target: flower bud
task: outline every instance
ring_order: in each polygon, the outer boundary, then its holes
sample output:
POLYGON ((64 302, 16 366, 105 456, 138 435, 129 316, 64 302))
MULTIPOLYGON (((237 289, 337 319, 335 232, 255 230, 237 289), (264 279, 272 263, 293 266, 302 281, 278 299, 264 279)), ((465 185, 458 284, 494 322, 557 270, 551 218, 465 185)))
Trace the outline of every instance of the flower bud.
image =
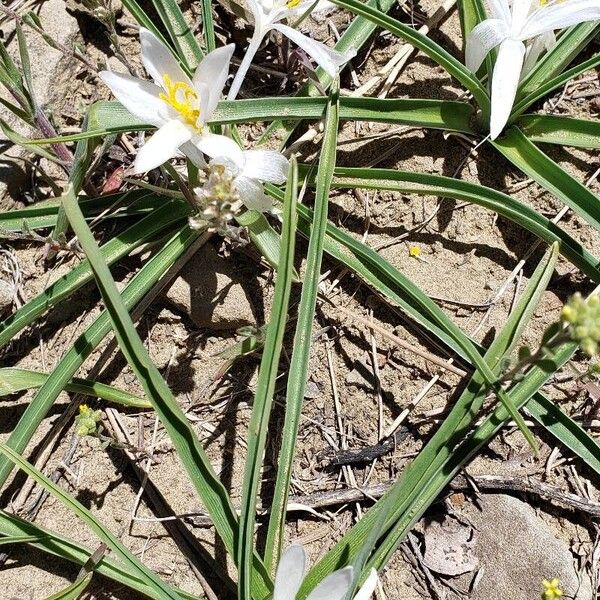
POLYGON ((567 329, 572 340, 578 343, 582 351, 587 355, 592 356, 598 353, 600 341, 600 299, 597 295, 591 296, 587 301, 582 297, 580 293, 576 293, 569 300, 561 310, 561 321, 569 326, 567 329))

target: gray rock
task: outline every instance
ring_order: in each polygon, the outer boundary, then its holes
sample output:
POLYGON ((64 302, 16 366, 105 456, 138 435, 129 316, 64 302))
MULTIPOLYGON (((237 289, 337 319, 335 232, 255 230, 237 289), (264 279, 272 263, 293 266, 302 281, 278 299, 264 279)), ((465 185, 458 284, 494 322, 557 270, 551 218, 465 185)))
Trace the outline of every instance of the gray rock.
POLYGON ((471 596, 470 600, 488 600, 492 598, 504 598, 512 600, 528 600, 540 598, 542 590, 542 579, 560 578, 564 597, 576 600, 592 600, 591 581, 585 576, 580 586, 568 542, 558 538, 555 530, 539 517, 530 505, 511 496, 503 495, 483 495, 480 500, 481 512, 473 505, 467 505, 465 511, 470 521, 479 532, 476 543, 475 553, 483 570, 483 574, 471 596))
POLYGON ((211 244, 203 246, 188 263, 166 293, 166 299, 178 310, 187 314, 196 326, 214 329, 234 329, 255 323, 253 307, 239 277, 231 265, 235 258, 225 259, 219 257, 211 244))

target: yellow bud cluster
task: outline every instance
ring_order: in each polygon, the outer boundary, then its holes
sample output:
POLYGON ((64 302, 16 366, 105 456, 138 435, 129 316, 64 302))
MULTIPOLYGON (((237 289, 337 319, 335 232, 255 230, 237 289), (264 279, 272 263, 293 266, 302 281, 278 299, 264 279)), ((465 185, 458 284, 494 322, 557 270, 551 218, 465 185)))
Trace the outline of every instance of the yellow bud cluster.
POLYGON ((87 436, 96 433, 97 425, 102 419, 102 410, 93 410, 85 404, 81 404, 79 407, 79 414, 75 416, 76 434, 81 437, 87 436))
POLYGON ((581 349, 588 355, 592 356, 598 353, 600 341, 600 297, 595 295, 586 300, 579 293, 575 293, 564 306, 561 312, 561 322, 568 324, 568 329, 571 339, 579 344, 581 349))

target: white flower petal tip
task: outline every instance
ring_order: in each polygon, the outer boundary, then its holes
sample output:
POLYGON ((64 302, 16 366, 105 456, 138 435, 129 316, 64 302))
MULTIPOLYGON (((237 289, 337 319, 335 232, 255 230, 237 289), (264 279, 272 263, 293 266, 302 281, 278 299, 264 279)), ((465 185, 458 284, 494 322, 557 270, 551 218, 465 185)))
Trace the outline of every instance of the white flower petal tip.
POLYGON ((344 600, 352 584, 354 571, 353 567, 349 566, 342 569, 335 571, 329 575, 308 595, 307 600, 344 600))
POLYGON ((240 199, 248 209, 264 213, 270 211, 273 207, 273 200, 264 191, 262 183, 257 180, 240 176, 234 179, 234 184, 240 199))
POLYGON ((282 554, 277 570, 275 581, 273 600, 287 600, 295 598, 303 580, 306 568, 306 555, 304 549, 301 545, 290 545, 282 554))
POLYGON ((354 595, 354 600, 370 600, 374 592, 378 582, 378 574, 375 569, 371 569, 369 575, 355 596, 354 595))
POLYGON ((465 52, 465 64, 468 69, 474 73, 478 70, 488 53, 497 46, 509 36, 509 31, 507 26, 502 20, 496 19, 487 19, 478 24, 467 36, 465 52))
POLYGON ((284 183, 287 179, 290 166, 288 159, 279 152, 270 150, 249 150, 244 153, 244 165, 242 174, 245 176, 267 182, 278 184, 284 183))
POLYGON ((244 154, 242 150, 234 140, 226 136, 211 133, 207 132, 195 139, 194 143, 199 150, 211 158, 221 157, 229 159, 236 165, 238 169, 242 169, 244 162, 244 154))
POLYGON ((516 94, 525 54, 525 47, 523 43, 509 39, 504 41, 500 46, 493 73, 492 82, 490 129, 490 137, 493 141, 499 136, 509 119, 516 94))
POLYGON ((158 85, 164 86, 164 79, 167 75, 172 82, 184 82, 190 85, 191 81, 181 67, 169 48, 151 31, 141 27, 140 32, 141 56, 142 62, 147 72, 158 85))
POLYGON ((488 53, 495 47, 500 47, 492 78, 492 87, 490 133, 491 139, 495 139, 501 132, 510 117, 519 81, 528 72, 532 69, 544 49, 549 51, 554 41, 554 31, 585 22, 600 20, 600 0, 486 0, 486 8, 490 17, 474 27, 467 38, 465 53, 465 63, 468 69, 474 72, 478 70, 488 53), (522 43, 540 36, 544 37, 528 43, 527 47, 522 43))
POLYGON ((152 83, 124 74, 107 71, 103 71, 98 74, 102 80, 110 89, 119 102, 136 117, 151 125, 159 126, 172 116, 168 106, 158 97, 162 89, 152 83))
POLYGON ((277 23, 272 25, 272 28, 278 30, 306 52, 310 56, 314 59, 316 63, 326 71, 330 76, 335 77, 343 65, 356 55, 356 50, 352 48, 344 53, 341 53, 311 38, 288 26, 277 23))
POLYGON ((204 113, 202 117, 205 122, 210 119, 222 95, 229 73, 230 64, 235 48, 235 44, 229 44, 212 51, 203 58, 196 69, 193 79, 192 85, 199 92, 201 97, 208 92, 208 98, 204 99, 204 113))
POLYGON ((169 121, 159 129, 154 134, 138 152, 133 166, 135 174, 141 174, 159 166, 174 156, 178 151, 180 147, 191 139, 192 135, 191 131, 187 128, 178 120, 169 121))

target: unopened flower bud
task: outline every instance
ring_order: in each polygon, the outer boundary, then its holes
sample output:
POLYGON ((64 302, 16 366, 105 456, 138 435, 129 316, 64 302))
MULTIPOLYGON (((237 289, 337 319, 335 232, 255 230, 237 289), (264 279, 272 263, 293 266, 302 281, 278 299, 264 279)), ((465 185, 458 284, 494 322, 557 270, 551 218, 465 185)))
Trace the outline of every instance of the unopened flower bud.
POLYGON ((76 429, 75 431, 78 436, 83 437, 95 434, 97 430, 97 425, 102 419, 102 410, 93 410, 85 404, 81 404, 79 407, 79 413, 75 418, 76 429))
POLYGON ((600 341, 600 297, 596 295, 592 296, 587 300, 582 297, 580 293, 576 293, 569 300, 561 310, 561 322, 568 324, 568 331, 572 340, 578 343, 582 351, 588 355, 592 356, 598 353, 600 341))

